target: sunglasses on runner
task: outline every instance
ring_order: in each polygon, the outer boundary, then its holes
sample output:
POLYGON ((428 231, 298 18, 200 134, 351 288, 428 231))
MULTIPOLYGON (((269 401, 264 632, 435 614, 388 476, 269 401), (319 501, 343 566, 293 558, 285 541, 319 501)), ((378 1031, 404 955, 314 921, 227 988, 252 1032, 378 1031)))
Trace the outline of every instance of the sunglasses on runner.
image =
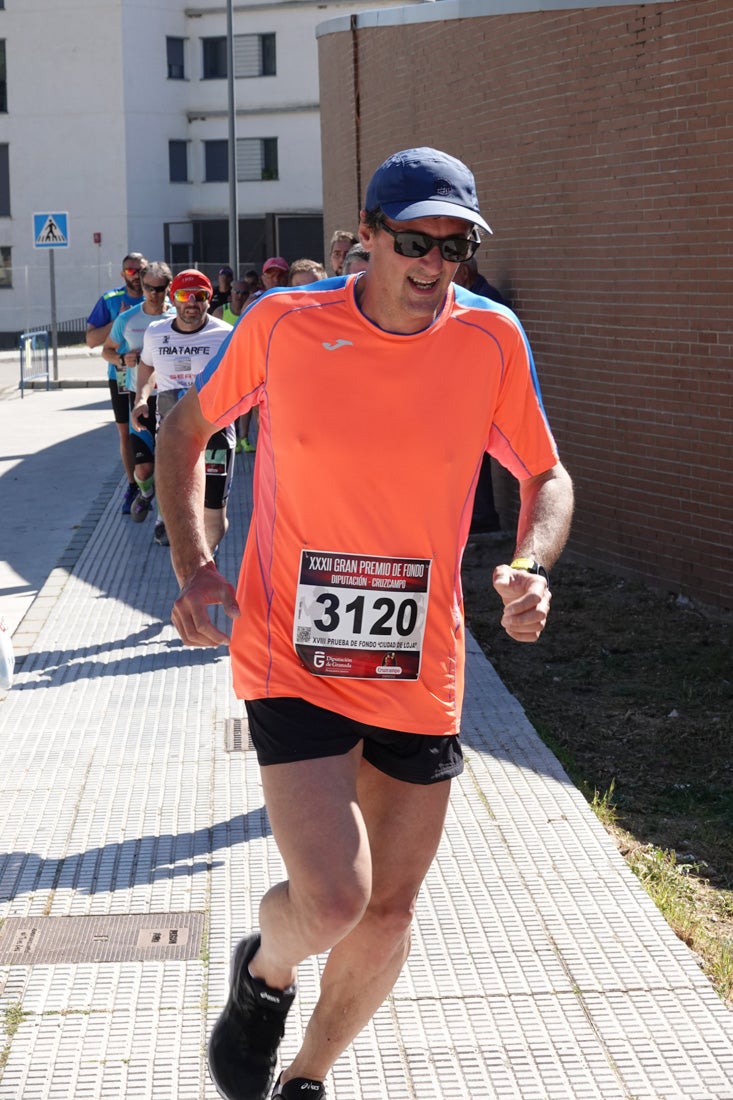
POLYGON ((165 293, 168 284, 156 285, 147 284, 143 282, 142 286, 144 290, 150 293, 160 294, 165 293))
POLYGON ((403 231, 394 230, 383 221, 378 224, 393 238, 393 245, 395 253, 410 258, 419 258, 428 254, 432 248, 437 246, 442 258, 453 263, 465 262, 474 255, 480 243, 478 228, 473 228, 469 237, 453 236, 442 238, 435 238, 425 233, 407 230, 403 231))
POLYGON ((210 293, 205 289, 200 289, 180 289, 175 291, 173 296, 175 301, 182 304, 187 303, 193 300, 200 303, 210 300, 210 293))
POLYGON ((135 268, 125 267, 123 270, 125 275, 131 276, 140 275, 140 268, 135 268))

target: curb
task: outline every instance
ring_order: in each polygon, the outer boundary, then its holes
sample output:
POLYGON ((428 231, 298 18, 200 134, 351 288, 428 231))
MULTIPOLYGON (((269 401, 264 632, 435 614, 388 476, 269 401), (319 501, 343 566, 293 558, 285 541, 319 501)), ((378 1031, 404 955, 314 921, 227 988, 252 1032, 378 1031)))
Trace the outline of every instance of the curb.
MULTIPOLYGON (((49 392, 64 389, 100 389, 107 390, 108 386, 107 379, 98 379, 62 379, 51 382, 47 385, 39 380, 33 380, 24 386, 24 391, 49 392)), ((20 387, 17 383, 0 388, 0 400, 9 399, 22 396, 20 387)))

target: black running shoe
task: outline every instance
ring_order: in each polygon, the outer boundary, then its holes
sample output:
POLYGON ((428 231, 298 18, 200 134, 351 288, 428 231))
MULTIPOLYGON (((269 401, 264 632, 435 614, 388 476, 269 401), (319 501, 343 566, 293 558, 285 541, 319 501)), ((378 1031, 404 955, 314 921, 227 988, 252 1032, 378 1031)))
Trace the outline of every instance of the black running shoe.
POLYGON ((294 999, 295 990, 285 991, 274 989, 249 974, 248 965, 260 946, 259 933, 254 933, 240 942, 233 956, 230 994, 224 1009, 213 1028, 208 1045, 208 1064, 212 1079, 223 1100, 267 1100, 274 1076, 278 1047, 284 1032, 286 1016, 294 999))
POLYGON ((130 510, 131 519, 138 523, 144 522, 153 505, 153 496, 147 497, 143 496, 142 492, 138 491, 132 502, 130 510))
POLYGON ((271 1100, 325 1100, 326 1094, 323 1082, 300 1077, 291 1079, 285 1084, 280 1084, 280 1077, 278 1077, 271 1100))
POLYGON ((163 546, 168 546, 170 545, 165 526, 162 520, 158 519, 155 523, 154 528, 154 543, 163 546))

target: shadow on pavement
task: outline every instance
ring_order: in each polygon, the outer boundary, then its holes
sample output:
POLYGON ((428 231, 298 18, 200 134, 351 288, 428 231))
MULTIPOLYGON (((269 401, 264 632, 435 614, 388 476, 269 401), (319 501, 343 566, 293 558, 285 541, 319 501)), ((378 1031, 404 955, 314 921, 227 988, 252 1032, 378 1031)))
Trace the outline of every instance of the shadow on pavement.
POLYGON ((95 679, 101 677, 138 675, 142 673, 158 672, 173 668, 189 668, 206 666, 227 658, 228 653, 225 647, 216 649, 188 647, 175 638, 157 641, 157 650, 152 653, 137 649, 154 641, 168 625, 163 622, 156 622, 124 638, 101 644, 63 650, 34 650, 26 656, 17 658, 16 670, 35 674, 34 680, 17 684, 17 691, 29 691, 57 686, 79 679, 95 679), (105 660, 98 659, 103 655, 114 653, 124 649, 136 650, 132 655, 105 660))
POLYGON ((69 889, 89 895, 129 889, 164 880, 208 872, 221 863, 208 858, 217 851, 270 836, 270 827, 265 808, 261 807, 192 832, 153 834, 90 848, 61 858, 42 858, 37 853, 16 851, 0 855, 0 903, 39 890, 69 889))
MULTIPOLYGON (((0 476, 0 497, 3 503, 4 522, 0 527, 0 563, 5 562, 26 584, 13 586, 15 592, 31 592, 40 590, 50 573, 66 550, 76 530, 98 498, 103 485, 108 498, 110 488, 109 481, 120 468, 115 429, 111 423, 43 448, 44 416, 48 411, 39 407, 39 417, 27 442, 29 448, 41 445, 39 449, 21 453, 14 439, 13 455, 3 454, 2 461, 16 461, 15 465, 0 476)), ((98 410, 102 403, 93 403, 83 409, 98 410)), ((53 410, 53 416, 63 417, 66 410, 53 410)))

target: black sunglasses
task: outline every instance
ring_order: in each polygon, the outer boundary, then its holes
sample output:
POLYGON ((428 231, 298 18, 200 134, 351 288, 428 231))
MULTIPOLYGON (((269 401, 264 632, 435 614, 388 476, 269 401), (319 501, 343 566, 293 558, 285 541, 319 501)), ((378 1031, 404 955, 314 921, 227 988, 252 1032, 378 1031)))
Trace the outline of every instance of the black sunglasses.
POLYGON ((418 258, 427 255, 433 247, 438 247, 441 257, 449 262, 458 263, 466 261, 474 255, 481 241, 477 227, 473 227, 470 237, 454 236, 435 238, 425 233, 414 231, 402 231, 394 230, 382 220, 379 224, 393 239, 394 251, 400 255, 411 258, 418 258))
POLYGON ((168 284, 158 285, 153 285, 142 283, 143 289, 151 293, 165 293, 167 289, 168 284))

